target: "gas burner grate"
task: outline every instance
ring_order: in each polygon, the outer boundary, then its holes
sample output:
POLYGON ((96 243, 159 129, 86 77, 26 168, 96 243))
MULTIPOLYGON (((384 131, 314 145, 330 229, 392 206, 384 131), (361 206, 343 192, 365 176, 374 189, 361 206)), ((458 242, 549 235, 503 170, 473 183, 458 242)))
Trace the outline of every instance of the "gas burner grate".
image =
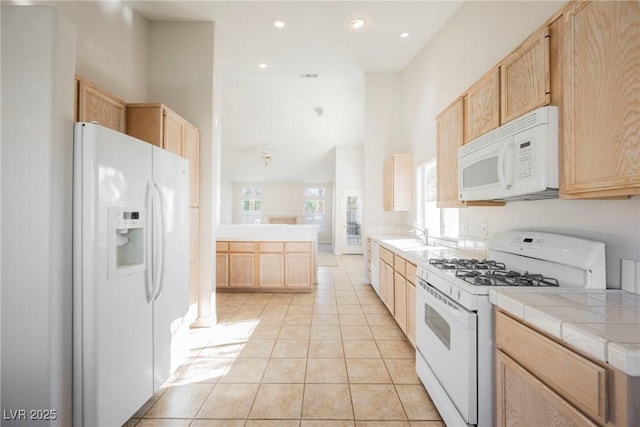
POLYGON ((523 274, 513 271, 501 270, 483 272, 475 271, 476 274, 456 274, 456 276, 472 284, 482 286, 559 286, 558 279, 546 277, 540 274, 530 274, 526 272, 523 274))
POLYGON ((496 261, 484 259, 483 260, 473 259, 463 259, 453 258, 451 259, 441 258, 439 259, 430 259, 429 263, 434 266, 441 269, 461 270, 485 270, 489 271, 494 270, 505 270, 506 268, 504 264, 496 261))

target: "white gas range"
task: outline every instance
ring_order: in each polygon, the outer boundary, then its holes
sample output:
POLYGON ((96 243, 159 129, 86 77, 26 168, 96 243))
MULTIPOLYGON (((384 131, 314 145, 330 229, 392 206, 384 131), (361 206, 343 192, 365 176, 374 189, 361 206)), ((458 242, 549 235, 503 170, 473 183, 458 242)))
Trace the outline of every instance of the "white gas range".
POLYGON ((452 259, 429 260, 429 264, 419 266, 417 270, 416 303, 416 370, 447 426, 493 426, 494 362, 494 340, 492 306, 488 298, 489 290, 496 286, 531 286, 606 289, 605 247, 603 243, 570 236, 532 231, 513 230, 493 234, 488 246, 492 260, 452 259))

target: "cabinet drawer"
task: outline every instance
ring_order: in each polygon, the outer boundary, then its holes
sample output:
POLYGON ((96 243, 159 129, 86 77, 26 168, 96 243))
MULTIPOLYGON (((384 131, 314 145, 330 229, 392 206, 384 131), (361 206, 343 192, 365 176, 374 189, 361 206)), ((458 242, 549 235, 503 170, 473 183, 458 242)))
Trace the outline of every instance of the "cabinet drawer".
POLYGON ((229 251, 232 252, 254 252, 255 250, 255 242, 239 242, 241 241, 236 242, 232 241, 233 242, 229 242, 229 251))
POLYGON ((406 277, 408 281, 415 285, 416 277, 416 272, 417 268, 416 265, 411 263, 407 261, 406 264, 406 277))
POLYGON ((259 252, 271 252, 280 253, 284 252, 284 243, 282 242, 259 242, 259 252))
POLYGON ((393 266, 394 264, 394 254, 390 251, 382 247, 380 247, 379 252, 379 256, 383 261, 389 265, 393 266))
POLYGON ((406 264, 406 260, 401 257, 395 254, 394 259, 394 267, 395 271, 404 277, 406 277, 406 271, 405 273, 406 264))
POLYGON ((229 242, 225 241, 216 241, 216 252, 219 253, 224 252, 228 252, 229 250, 229 242))
POLYGON ((301 252, 306 253, 311 252, 311 243, 309 242, 286 242, 285 244, 285 248, 286 252, 301 252))
POLYGON ((584 412, 602 422, 606 422, 607 382, 607 373, 606 369, 577 354, 499 311, 496 311, 496 347, 505 353, 560 395, 584 412))

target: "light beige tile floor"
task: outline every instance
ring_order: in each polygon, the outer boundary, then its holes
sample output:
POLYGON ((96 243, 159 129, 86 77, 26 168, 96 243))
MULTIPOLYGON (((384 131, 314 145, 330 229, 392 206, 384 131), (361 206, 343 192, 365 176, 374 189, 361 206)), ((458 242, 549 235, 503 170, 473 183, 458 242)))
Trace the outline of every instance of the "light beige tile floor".
POLYGON ((209 329, 193 331, 190 358, 148 403, 126 423, 126 427, 163 426, 207 427, 445 427, 437 411, 415 372, 415 351, 371 287, 363 282, 362 256, 338 256, 338 267, 318 267, 318 283, 312 294, 246 293, 217 293, 217 325, 209 329))

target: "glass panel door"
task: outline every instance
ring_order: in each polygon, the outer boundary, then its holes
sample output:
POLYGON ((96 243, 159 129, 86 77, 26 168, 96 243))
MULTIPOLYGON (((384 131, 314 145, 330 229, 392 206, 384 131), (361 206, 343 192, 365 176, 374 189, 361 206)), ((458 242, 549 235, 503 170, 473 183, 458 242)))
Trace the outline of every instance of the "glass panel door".
POLYGON ((361 191, 346 191, 342 193, 341 213, 342 225, 342 253, 347 254, 363 254, 363 237, 362 216, 363 195, 361 191))

